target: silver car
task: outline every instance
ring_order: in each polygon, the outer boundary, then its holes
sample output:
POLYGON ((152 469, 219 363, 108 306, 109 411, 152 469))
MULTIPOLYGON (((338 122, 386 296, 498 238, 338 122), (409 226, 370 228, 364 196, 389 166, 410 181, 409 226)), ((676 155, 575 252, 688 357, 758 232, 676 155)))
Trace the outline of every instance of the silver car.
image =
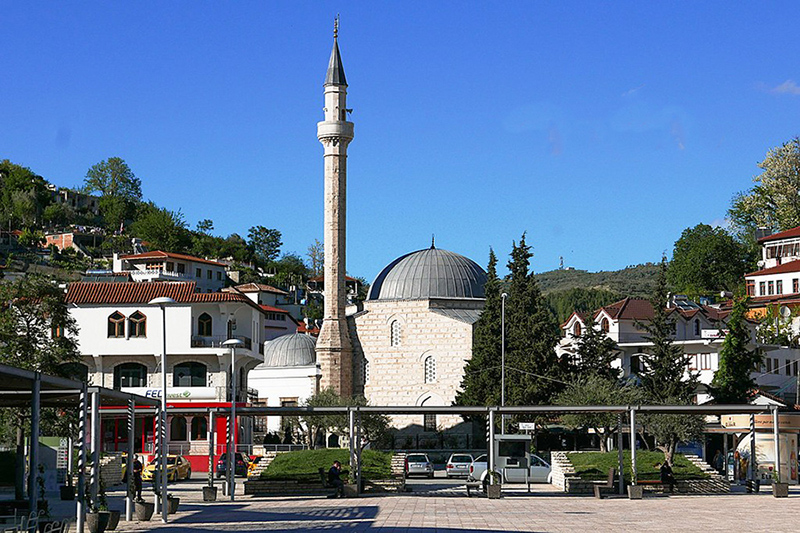
POLYGON ((453 477, 467 477, 469 474, 469 466, 473 461, 473 457, 468 454, 452 454, 446 464, 446 475, 448 478, 453 477))
POLYGON ((433 465, 426 454, 411 454, 406 457, 406 465, 405 470, 406 476, 419 475, 423 475, 433 479, 434 475, 434 470, 433 465))

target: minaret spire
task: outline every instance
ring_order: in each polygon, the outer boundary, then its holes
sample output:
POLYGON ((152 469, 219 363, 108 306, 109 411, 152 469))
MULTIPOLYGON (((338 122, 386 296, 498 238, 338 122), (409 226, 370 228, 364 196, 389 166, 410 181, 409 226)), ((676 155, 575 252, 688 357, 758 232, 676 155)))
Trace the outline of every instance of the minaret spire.
POLYGON ((324 86, 324 120, 317 125, 318 137, 324 148, 324 319, 316 346, 317 360, 322 372, 320 388, 332 388, 342 396, 351 396, 353 392, 352 363, 352 346, 345 312, 346 298, 345 276, 346 270, 346 178, 347 148, 354 135, 354 124, 347 120, 346 94, 347 85, 338 44, 338 14, 334 22, 334 41, 324 86))

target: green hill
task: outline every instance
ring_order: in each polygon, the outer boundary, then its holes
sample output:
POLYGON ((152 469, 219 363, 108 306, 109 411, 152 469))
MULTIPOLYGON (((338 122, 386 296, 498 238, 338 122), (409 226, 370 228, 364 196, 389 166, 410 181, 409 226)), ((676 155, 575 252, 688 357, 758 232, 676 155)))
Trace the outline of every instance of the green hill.
POLYGON ((552 292, 577 288, 590 289, 601 289, 626 296, 637 297, 647 297, 654 287, 659 265, 654 263, 648 263, 627 267, 621 270, 613 271, 590 272, 583 270, 556 270, 540 273, 536 275, 540 288, 544 294, 552 292))

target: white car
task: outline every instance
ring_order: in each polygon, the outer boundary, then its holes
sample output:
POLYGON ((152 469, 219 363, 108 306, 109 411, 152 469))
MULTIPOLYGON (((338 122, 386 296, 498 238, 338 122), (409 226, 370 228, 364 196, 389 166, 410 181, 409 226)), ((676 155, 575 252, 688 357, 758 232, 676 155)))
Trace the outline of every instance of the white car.
MULTIPOLYGON (((550 478, 551 468, 549 464, 538 456, 531 454, 530 456, 529 481, 536 483, 550 483, 550 478)), ((467 479, 470 481, 485 481, 488 468, 487 455, 483 454, 475 459, 469 466, 467 479)), ((520 473, 517 469, 509 469, 503 472, 503 481, 508 482, 525 483, 524 473, 520 473)))

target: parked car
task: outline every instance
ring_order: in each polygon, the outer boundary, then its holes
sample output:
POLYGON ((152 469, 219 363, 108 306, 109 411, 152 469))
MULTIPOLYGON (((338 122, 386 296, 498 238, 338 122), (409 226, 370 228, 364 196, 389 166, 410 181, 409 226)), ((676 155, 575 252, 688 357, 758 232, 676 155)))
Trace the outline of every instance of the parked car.
MULTIPOLYGON (((240 452, 236 452, 234 458, 235 465, 234 470, 235 475, 243 477, 247 476, 248 469, 250 462, 248 456, 240 452)), ((222 453, 217 463, 217 477, 221 478, 225 476, 227 472, 228 461, 227 457, 227 453, 222 453)))
POLYGON ((423 475, 433 479, 434 475, 434 468, 432 463, 426 454, 411 454, 406 457, 405 466, 405 473, 407 477, 414 475, 423 475))
POLYGON ((474 459, 472 455, 466 454, 452 454, 446 464, 446 475, 448 478, 453 477, 467 477, 469 474, 469 467, 474 459))
MULTIPOLYGON (((550 483, 551 465, 536 455, 532 454, 530 456, 529 481, 536 483, 550 483)), ((487 455, 483 453, 470 464, 467 477, 468 481, 484 481, 488 470, 487 455)), ((514 470, 509 470, 509 473, 503 472, 503 481, 525 483, 524 474, 514 470)))
MULTIPOLYGON (((191 465, 185 457, 178 455, 169 455, 167 458, 167 481, 177 481, 191 478, 191 465)), ((145 467, 142 474, 143 481, 152 481, 156 475, 156 469, 157 465, 155 461, 145 467)))

